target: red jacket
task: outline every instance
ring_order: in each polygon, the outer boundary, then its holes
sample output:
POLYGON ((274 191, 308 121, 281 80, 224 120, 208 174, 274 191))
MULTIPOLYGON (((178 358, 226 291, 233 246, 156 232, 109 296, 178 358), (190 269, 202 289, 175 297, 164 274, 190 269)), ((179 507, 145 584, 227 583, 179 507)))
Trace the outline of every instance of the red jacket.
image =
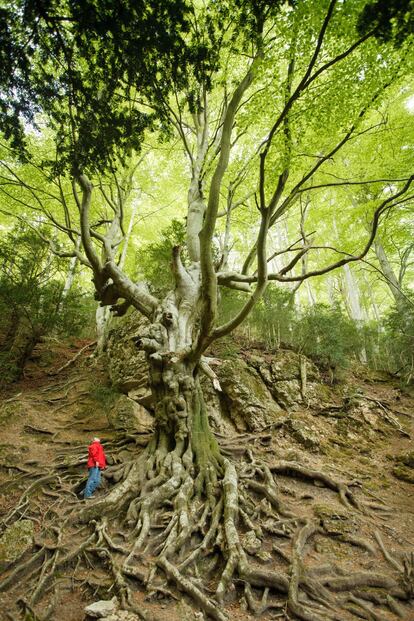
POLYGON ((87 466, 88 468, 95 467, 97 461, 100 469, 106 468, 106 460, 104 451, 102 446, 100 442, 94 441, 89 445, 88 450, 88 459, 87 466))

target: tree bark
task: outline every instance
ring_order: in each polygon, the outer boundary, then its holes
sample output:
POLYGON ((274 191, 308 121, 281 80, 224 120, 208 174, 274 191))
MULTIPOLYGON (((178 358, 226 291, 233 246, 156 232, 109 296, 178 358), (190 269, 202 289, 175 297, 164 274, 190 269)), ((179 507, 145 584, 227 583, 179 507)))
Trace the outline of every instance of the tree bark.
POLYGON ((388 257, 380 240, 377 238, 374 243, 375 252, 381 267, 382 272, 385 277, 385 281, 395 301, 397 309, 401 311, 405 308, 405 298, 401 291, 398 280, 393 269, 388 257))
MULTIPOLYGON (((344 278, 342 281, 341 291, 342 291, 346 309, 351 320, 355 322, 357 326, 361 325, 367 319, 360 304, 360 296, 357 282, 351 271, 350 266, 347 264, 343 266, 344 278)), ((367 355, 365 346, 362 346, 359 352, 359 358, 361 363, 366 364, 367 362, 367 355)))

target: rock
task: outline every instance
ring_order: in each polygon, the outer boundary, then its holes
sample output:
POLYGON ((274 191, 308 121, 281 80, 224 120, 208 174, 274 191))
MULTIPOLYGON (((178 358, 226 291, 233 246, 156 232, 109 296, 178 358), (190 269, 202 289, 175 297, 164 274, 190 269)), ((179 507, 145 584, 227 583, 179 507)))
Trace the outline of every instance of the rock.
POLYGON ((265 550, 262 550, 255 554, 256 558, 257 558, 264 563, 268 563, 272 561, 272 556, 269 552, 265 550))
POLYGON ((256 554, 260 551, 262 543, 260 539, 258 539, 254 531, 247 531, 243 536, 241 540, 242 545, 246 552, 252 555, 256 554))
POLYGON ((272 362, 270 368, 273 381, 280 381, 298 379, 300 376, 300 368, 299 355, 292 351, 279 350, 275 358, 272 362))
POLYGON ((140 621, 141 618, 135 614, 129 611, 123 610, 117 610, 117 611, 109 615, 104 617, 104 621, 140 621))
POLYGON ((85 614, 89 617, 96 618, 103 618, 107 619, 108 616, 117 611, 119 605, 117 597, 114 597, 110 600, 100 600, 89 605, 84 609, 85 614))
MULTIPOLYGON (((293 351, 289 350, 279 349, 272 356, 270 361, 266 358, 256 355, 248 356, 248 362, 263 374, 263 379, 268 383, 270 374, 272 383, 276 382, 296 379, 300 380, 300 361, 301 355, 293 351)), ((308 359, 305 359, 307 380, 320 380, 320 375, 316 365, 308 359)))
POLYGON ((272 423, 280 416, 281 408, 274 401, 269 391, 256 371, 248 366, 242 359, 225 360, 216 370, 228 407, 230 417, 234 423, 238 431, 251 430, 259 430, 272 423))
POLYGON ((321 523, 324 529, 328 534, 336 536, 347 535, 353 534, 360 526, 357 520, 353 518, 350 514, 342 510, 338 510, 330 505, 319 504, 314 506, 314 514, 321 519, 321 523))
POLYGON ((302 402, 301 388, 299 380, 293 379, 289 380, 278 381, 271 387, 271 393, 278 403, 280 405, 287 410, 296 404, 302 402))
POLYGON ((312 429, 311 425, 300 418, 291 418, 286 421, 285 426, 291 434, 293 438, 307 449, 315 450, 319 448, 321 443, 321 440, 317 433, 312 429))
POLYGON ((131 337, 140 336, 148 330, 149 324, 144 317, 137 312, 132 312, 125 316, 113 322, 114 326, 109 333, 106 350, 108 365, 108 371, 112 384, 121 392, 127 394, 131 391, 140 391, 146 403, 141 402, 142 405, 149 406, 147 397, 149 392, 148 369, 144 352, 137 349, 131 337))
MULTIPOLYGON (((248 363, 256 369, 269 389, 273 397, 281 407, 287 410, 294 408, 296 405, 302 403, 303 399, 301 391, 302 385, 300 367, 301 355, 293 351, 287 350, 279 350, 273 355, 259 356, 256 354, 247 356, 248 363)), ((320 375, 316 366, 310 360, 303 357, 302 359, 305 363, 307 384, 305 399, 312 405, 315 403, 319 404, 325 398, 325 394, 321 395, 319 389, 320 375)))
POLYGON ((34 539, 34 523, 30 520, 24 519, 14 523, 9 527, 6 530, 0 539, 0 567, 4 568, 10 563, 18 559, 28 550, 32 547, 34 539))
POLYGON ((125 430, 136 431, 143 433, 151 431, 153 424, 153 418, 145 408, 125 395, 120 395, 108 414, 108 421, 111 426, 118 430, 125 430))
POLYGON ((151 408, 153 404, 153 397, 150 389, 148 385, 144 385, 139 388, 135 388, 128 392, 128 397, 135 401, 139 404, 147 408, 151 408))

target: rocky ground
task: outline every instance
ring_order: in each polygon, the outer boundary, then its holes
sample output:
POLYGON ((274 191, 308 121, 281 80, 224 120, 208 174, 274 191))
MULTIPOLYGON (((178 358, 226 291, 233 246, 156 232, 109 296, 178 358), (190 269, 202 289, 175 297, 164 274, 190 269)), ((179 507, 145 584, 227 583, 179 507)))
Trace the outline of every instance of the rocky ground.
MULTIPOLYGON (((381 575, 400 575, 400 579, 413 581, 414 523, 414 395, 390 377, 358 367, 348 371, 337 381, 310 361, 289 350, 270 351, 228 339, 209 355, 222 390, 215 389, 207 377, 203 382, 208 399, 210 419, 223 453, 237 461, 263 459, 277 477, 279 498, 300 518, 316 520, 320 528, 308 545, 303 561, 307 569, 321 576, 325 568, 334 566, 342 577, 355 572, 373 571, 381 575), (346 482, 356 503, 341 494, 341 482, 346 482)), ((99 600, 113 600, 116 582, 85 547, 75 564, 70 552, 88 525, 72 529, 72 541, 61 540, 67 513, 84 504, 78 497, 85 481, 86 447, 92 434, 100 434, 111 462, 99 495, 117 483, 117 465, 130 461, 145 446, 152 431, 151 398, 146 379, 145 361, 130 342, 131 326, 125 322, 111 338, 108 347, 109 365, 90 356, 94 348, 86 348, 73 364, 58 370, 88 343, 77 342, 71 347, 52 342, 39 346, 23 380, 3 391, 0 409, 1 434, 0 455, 0 509, 2 520, 0 544, 0 607, 8 619, 19 619, 19 607, 27 619, 54 619, 61 621, 82 621, 85 607, 99 600), (21 578, 39 569, 43 568, 29 594, 21 578), (52 584, 47 577, 52 564, 55 571, 52 584)), ((271 521, 269 500, 262 499, 256 508, 263 527, 261 534, 248 528, 248 517, 244 521, 242 542, 251 562, 267 568, 286 568, 292 548, 293 520, 271 521)), ((136 602, 160 620, 192 620, 204 618, 192 601, 171 586, 146 593, 130 578, 136 602)), ((414 619, 413 605, 390 595, 379 611, 362 591, 347 603, 347 619, 414 619)), ((251 593, 259 619, 288 618, 282 597, 266 602, 267 594, 251 593)), ((226 610, 229 619, 252 620, 241 585, 228 595, 226 610)), ((103 617, 110 621, 132 621, 135 616, 119 609, 115 598, 103 617)), ((200 563, 201 577, 212 569, 200 563)))

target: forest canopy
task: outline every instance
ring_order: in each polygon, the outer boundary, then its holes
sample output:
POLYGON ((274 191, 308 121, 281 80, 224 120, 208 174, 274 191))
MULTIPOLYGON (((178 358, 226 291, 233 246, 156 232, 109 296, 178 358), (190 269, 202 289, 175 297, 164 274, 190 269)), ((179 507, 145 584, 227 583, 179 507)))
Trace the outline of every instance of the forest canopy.
MULTIPOLYGON (((200 4, 181 0, 153 2, 84 3, 30 1, 1 5, 1 115, 4 140, 2 144, 2 213, 32 226, 57 257, 74 257, 92 270, 96 297, 103 305, 131 297, 112 265, 122 254, 130 281, 147 277, 149 267, 145 244, 154 244, 158 233, 172 221, 181 221, 186 230, 178 241, 183 261, 200 263, 203 294, 202 333, 197 346, 201 353, 210 340, 243 323, 269 282, 278 282, 294 294, 300 286, 313 301, 312 286, 320 288, 324 304, 341 295, 333 277, 311 286, 308 278, 342 267, 347 271, 341 286, 349 309, 363 302, 349 300, 349 288, 360 287, 368 317, 379 300, 368 300, 373 280, 381 297, 384 289, 372 271, 377 269, 393 297, 410 306, 404 287, 410 280, 410 189, 412 169, 412 57, 411 51, 412 11, 411 2, 227 2, 200 4), (225 327, 217 326, 217 286, 251 292, 240 298, 239 311, 225 327), (396 283, 389 271, 398 271, 394 240, 401 235, 405 282, 396 283), (374 267, 364 266, 361 279, 345 267, 375 250, 374 267), (145 231, 135 236, 133 219, 145 218, 145 231)), ((157 259, 153 256, 152 271, 157 272, 157 259)))

